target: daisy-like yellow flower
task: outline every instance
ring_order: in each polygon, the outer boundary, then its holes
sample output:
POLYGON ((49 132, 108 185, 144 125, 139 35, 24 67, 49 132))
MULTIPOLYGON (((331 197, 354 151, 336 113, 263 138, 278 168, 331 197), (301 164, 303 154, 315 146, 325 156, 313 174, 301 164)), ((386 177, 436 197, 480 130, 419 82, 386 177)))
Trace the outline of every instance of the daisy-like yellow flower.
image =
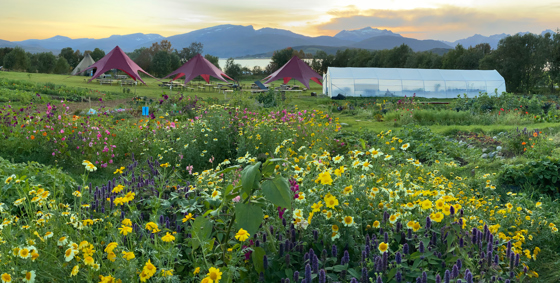
POLYGON ((165 236, 162 237, 162 241, 167 242, 171 242, 175 240, 175 237, 168 232, 167 232, 165 236))
POLYGON ((83 260, 86 265, 88 265, 93 266, 94 262, 95 264, 94 259, 90 256, 86 256, 83 260))
POLYGON ((438 213, 434 213, 430 214, 430 219, 433 221, 438 222, 438 223, 442 221, 444 217, 444 214, 440 212, 436 212, 438 213))
POLYGON ((320 183, 323 185, 332 185, 333 180, 332 179, 330 173, 327 171, 323 171, 325 172, 320 173, 315 181, 316 183, 320 183))
POLYGON ((112 191, 114 193, 121 193, 119 192, 123 191, 124 187, 122 184, 118 184, 120 185, 115 186, 112 191))
POLYGON ((401 148, 403 150, 407 150, 409 148, 410 144, 408 143, 406 143, 402 145, 401 148))
POLYGON ((0 278, 2 281, 2 283, 5 283, 12 282, 12 278, 10 274, 6 273, 3 273, 0 277, 0 278))
POLYGON ((18 252, 18 256, 23 259, 26 259, 30 257, 31 256, 31 252, 30 252, 29 248, 20 248, 18 252))
POLYGON ((211 267, 209 270, 208 274, 207 272, 207 277, 211 279, 214 283, 219 283, 219 281, 221 278, 222 272, 217 268, 211 267))
POLYGON ((121 167, 117 169, 116 170, 114 173, 115 174, 120 173, 118 174, 123 174, 123 169, 124 171, 125 167, 121 167))
POLYGON ((311 206, 312 210, 312 212, 318 212, 322 209, 320 209, 323 205, 321 201, 320 201, 316 203, 315 203, 311 206))
POLYGON ((125 236, 132 232, 133 231, 132 227, 123 225, 119 228, 118 229, 120 234, 123 234, 125 236))
POLYGON ((170 166, 170 164, 168 163, 164 163, 159 165, 161 166, 159 167, 166 168, 170 166))
POLYGON ((122 251, 123 256, 122 257, 128 261, 134 259, 135 257, 134 253, 129 251, 130 252, 122 251))
POLYGON ((30 283, 35 282, 36 275, 35 271, 26 271, 24 274, 24 278, 22 280, 23 282, 30 283))
POLYGON ((73 194, 75 197, 82 197, 82 193, 79 191, 74 191, 73 194))
POLYGON ((373 228, 379 228, 380 226, 380 222, 378 221, 374 221, 372 225, 373 228))
POLYGON ((156 233, 160 231, 160 230, 157 224, 153 222, 150 222, 146 224, 145 228, 153 233, 156 233))
POLYGON ((325 204, 328 208, 335 209, 336 206, 340 204, 339 203, 337 199, 333 196, 329 194, 330 195, 325 196, 324 200, 325 202, 325 204))
POLYGON ((113 252, 113 251, 118 245, 118 243, 114 242, 110 242, 112 243, 109 243, 106 247, 104 251, 107 253, 109 253, 113 252))
POLYGON ((386 252, 387 251, 389 246, 387 246, 389 245, 383 242, 382 242, 378 245, 378 249, 382 254, 386 252))
POLYGON ((132 223, 130 219, 126 218, 121 222, 121 223, 126 226, 132 226, 132 223))
POLYGON ((188 213, 182 220, 183 224, 184 223, 190 220, 194 220, 196 218, 194 218, 192 213, 188 213))
POLYGON ((194 271, 193 270, 193 275, 195 275, 199 273, 200 273, 200 267, 196 267, 194 271))
POLYGON ((391 216, 390 214, 389 220, 391 224, 393 224, 398 220, 398 216, 393 214, 391 216))
POLYGON ((420 204, 422 208, 422 209, 426 210, 432 208, 433 204, 430 200, 427 199, 420 203, 420 204))
POLYGON ((211 193, 211 198, 214 200, 220 199, 218 198, 221 196, 221 192, 217 191, 218 190, 213 190, 212 195, 211 193))
POLYGON ((350 227, 354 225, 354 221, 352 216, 345 216, 343 220, 343 222, 346 227, 350 227))
POLYGON ((250 236, 251 235, 247 231, 242 228, 241 227, 237 233, 236 232, 235 238, 240 241, 243 242, 249 238, 250 236))

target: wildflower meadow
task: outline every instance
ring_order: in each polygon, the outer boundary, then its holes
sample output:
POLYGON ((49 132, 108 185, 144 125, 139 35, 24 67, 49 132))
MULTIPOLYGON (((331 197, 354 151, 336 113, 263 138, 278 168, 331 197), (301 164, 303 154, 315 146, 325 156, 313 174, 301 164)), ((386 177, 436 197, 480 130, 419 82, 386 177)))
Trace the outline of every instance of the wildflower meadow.
MULTIPOLYGON (((406 117, 415 104, 379 102, 355 107, 390 120, 384 131, 349 131, 336 113, 349 105, 319 108, 282 104, 269 108, 253 106, 242 99, 225 104, 180 94, 152 101, 150 116, 141 116, 135 103, 117 108, 106 107, 101 97, 94 114, 70 110, 67 100, 53 101, 28 100, 16 105, 5 103, 0 108, 0 274, 2 282, 319 282, 468 282, 556 282, 560 277, 558 271, 560 250, 557 176, 545 168, 558 168, 559 161, 553 157, 556 136, 546 129, 512 131, 491 135, 455 132, 455 139, 425 128, 430 105, 406 117), (505 162, 515 156, 522 156, 522 162, 505 162)), ((526 114, 494 109, 493 114, 458 112, 474 105, 459 98, 455 112, 461 115, 536 122, 556 114, 526 114)), ((509 107, 502 100, 499 107, 509 107)))

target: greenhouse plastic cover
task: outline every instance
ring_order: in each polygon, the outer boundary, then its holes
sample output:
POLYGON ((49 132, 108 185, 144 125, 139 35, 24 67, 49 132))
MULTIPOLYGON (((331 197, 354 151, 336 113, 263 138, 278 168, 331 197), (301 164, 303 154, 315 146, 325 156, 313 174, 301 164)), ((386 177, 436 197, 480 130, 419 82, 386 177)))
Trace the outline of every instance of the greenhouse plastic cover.
POLYGON ((455 98, 459 95, 467 94, 468 97, 473 97, 486 92, 490 94, 496 91, 500 94, 506 91, 504 78, 495 70, 457 70, 394 68, 343 68, 329 67, 324 82, 324 93, 332 97, 341 94, 345 96, 380 97, 392 97, 417 96, 431 98, 455 98))

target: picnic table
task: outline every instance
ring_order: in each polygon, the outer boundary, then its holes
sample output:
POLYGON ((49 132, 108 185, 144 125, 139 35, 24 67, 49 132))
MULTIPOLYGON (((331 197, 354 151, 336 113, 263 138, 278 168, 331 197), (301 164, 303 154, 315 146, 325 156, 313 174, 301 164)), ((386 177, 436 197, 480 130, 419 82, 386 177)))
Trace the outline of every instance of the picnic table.
POLYGON ((126 85, 135 85, 138 83, 134 80, 121 80, 120 82, 121 86, 126 85))
POLYGON ((118 75, 114 78, 119 79, 126 79, 129 77, 126 75, 118 75))
POLYGON ((107 84, 113 85, 112 84, 114 80, 110 79, 100 79, 98 80, 100 84, 100 85, 107 84))

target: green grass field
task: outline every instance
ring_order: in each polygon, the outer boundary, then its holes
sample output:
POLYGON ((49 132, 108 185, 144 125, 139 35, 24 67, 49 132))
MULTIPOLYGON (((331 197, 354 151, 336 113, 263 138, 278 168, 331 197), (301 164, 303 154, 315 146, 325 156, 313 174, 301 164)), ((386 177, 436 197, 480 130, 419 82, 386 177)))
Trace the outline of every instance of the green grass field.
MULTIPOLYGON (((248 98, 249 94, 231 93, 225 95, 212 90, 200 91, 190 91, 172 90, 158 86, 162 82, 144 75, 143 79, 147 85, 139 84, 135 89, 133 85, 125 87, 131 89, 131 93, 123 93, 123 87, 117 84, 109 85, 101 85, 94 81, 87 83, 89 77, 48 74, 35 74, 19 72, 0 72, 0 78, 18 80, 36 83, 53 83, 57 85, 64 85, 71 87, 87 88, 103 92, 119 93, 106 98, 113 101, 112 106, 121 105, 133 98, 135 90, 137 96, 143 96, 153 99, 160 98, 163 93, 168 94, 181 92, 185 95, 196 96, 206 99, 213 98, 225 103, 237 96, 242 95, 248 98)), ((315 109, 330 112, 334 117, 338 117, 340 122, 348 124, 345 129, 356 131, 367 130, 377 132, 396 128, 386 123, 377 121, 372 117, 365 115, 352 115, 331 110, 332 101, 326 96, 311 97, 311 92, 322 93, 322 86, 311 81, 311 89, 305 92, 287 94, 286 106, 301 109, 315 109)), ((463 126, 453 125, 449 126, 433 125, 429 126, 434 132, 443 133, 454 131, 470 131, 490 133, 496 133, 517 128, 517 125, 477 125, 463 126)), ((552 128, 560 130, 560 123, 537 123, 520 126, 530 129, 541 129, 552 128)), ((238 82, 244 86, 252 84, 253 80, 242 80, 238 82)), ((89 108, 90 104, 86 103, 79 103, 73 107, 89 108)), ((206 83, 200 78, 193 81, 196 85, 206 83)), ((289 83, 304 87, 300 82, 293 80, 289 83)), ((211 84, 220 81, 211 77, 211 84)), ((279 80, 273 83, 277 86, 283 82, 279 80)), ((450 100, 435 99, 432 101, 448 101, 450 100)))

